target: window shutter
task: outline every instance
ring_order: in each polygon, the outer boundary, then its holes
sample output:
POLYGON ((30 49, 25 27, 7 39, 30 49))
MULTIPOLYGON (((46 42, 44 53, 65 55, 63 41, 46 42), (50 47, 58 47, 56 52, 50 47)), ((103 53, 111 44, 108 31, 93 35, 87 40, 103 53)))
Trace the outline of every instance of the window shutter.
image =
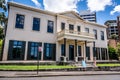
POLYGON ((9 40, 9 44, 8 55, 8 60, 12 60, 12 53, 13 47, 12 49, 13 45, 13 40, 9 40))

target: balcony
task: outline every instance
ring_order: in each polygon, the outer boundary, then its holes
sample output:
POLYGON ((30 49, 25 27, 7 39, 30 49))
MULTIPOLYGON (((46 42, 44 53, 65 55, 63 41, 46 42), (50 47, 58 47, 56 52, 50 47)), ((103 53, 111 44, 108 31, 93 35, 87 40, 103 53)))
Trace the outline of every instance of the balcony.
POLYGON ((66 29, 64 30, 63 30, 57 33, 57 36, 58 40, 62 38, 67 38, 67 37, 75 39, 79 39, 82 40, 80 39, 85 40, 88 39, 86 40, 91 39, 93 39, 91 40, 95 39, 95 38, 94 34, 89 33, 85 32, 80 32, 72 30, 68 30, 66 29))

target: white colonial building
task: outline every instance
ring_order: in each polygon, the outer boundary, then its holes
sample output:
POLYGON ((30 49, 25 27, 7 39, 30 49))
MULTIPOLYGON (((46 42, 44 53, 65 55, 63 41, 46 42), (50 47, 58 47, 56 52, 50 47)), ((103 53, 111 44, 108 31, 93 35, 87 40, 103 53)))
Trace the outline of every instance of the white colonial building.
POLYGON ((69 11, 61 13, 55 13, 35 8, 12 2, 8 3, 9 8, 8 25, 6 29, 6 34, 4 46, 3 56, 2 60, 4 61, 11 60, 27 60, 37 60, 38 48, 40 45, 43 49, 41 53, 39 53, 39 59, 42 61, 59 61, 63 59, 65 61, 77 61, 81 59, 92 61, 94 60, 94 57, 96 57, 96 60, 108 60, 107 45, 106 26, 100 25, 96 23, 93 23, 85 21, 76 13, 72 11, 69 11))

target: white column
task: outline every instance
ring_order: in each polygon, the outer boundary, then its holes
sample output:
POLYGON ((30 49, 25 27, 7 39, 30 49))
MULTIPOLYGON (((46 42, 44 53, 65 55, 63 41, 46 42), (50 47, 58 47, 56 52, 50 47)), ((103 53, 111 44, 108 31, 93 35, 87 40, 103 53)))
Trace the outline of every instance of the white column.
POLYGON ((27 60, 27 56, 28 46, 28 42, 26 40, 25 49, 24 60, 27 60))

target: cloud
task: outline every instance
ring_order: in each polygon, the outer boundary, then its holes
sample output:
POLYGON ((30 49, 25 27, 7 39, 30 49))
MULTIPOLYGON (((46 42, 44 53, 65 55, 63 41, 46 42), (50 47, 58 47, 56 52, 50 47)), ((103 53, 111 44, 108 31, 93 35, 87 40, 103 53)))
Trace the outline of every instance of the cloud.
POLYGON ((54 1, 50 0, 43 0, 44 9, 47 10, 55 12, 61 12, 73 10, 74 11, 78 11, 76 10, 78 1, 81 1, 79 0, 52 0, 54 1))
POLYGON ((87 5, 89 10, 93 12, 93 11, 97 11, 95 12, 100 11, 104 11, 106 6, 112 5, 112 3, 113 5, 112 0, 87 0, 87 5))
POLYGON ((36 7, 40 8, 41 6, 41 4, 37 1, 39 0, 31 0, 36 6, 36 7))
POLYGON ((120 5, 119 5, 115 6, 115 8, 109 13, 112 15, 117 12, 120 13, 120 5))

